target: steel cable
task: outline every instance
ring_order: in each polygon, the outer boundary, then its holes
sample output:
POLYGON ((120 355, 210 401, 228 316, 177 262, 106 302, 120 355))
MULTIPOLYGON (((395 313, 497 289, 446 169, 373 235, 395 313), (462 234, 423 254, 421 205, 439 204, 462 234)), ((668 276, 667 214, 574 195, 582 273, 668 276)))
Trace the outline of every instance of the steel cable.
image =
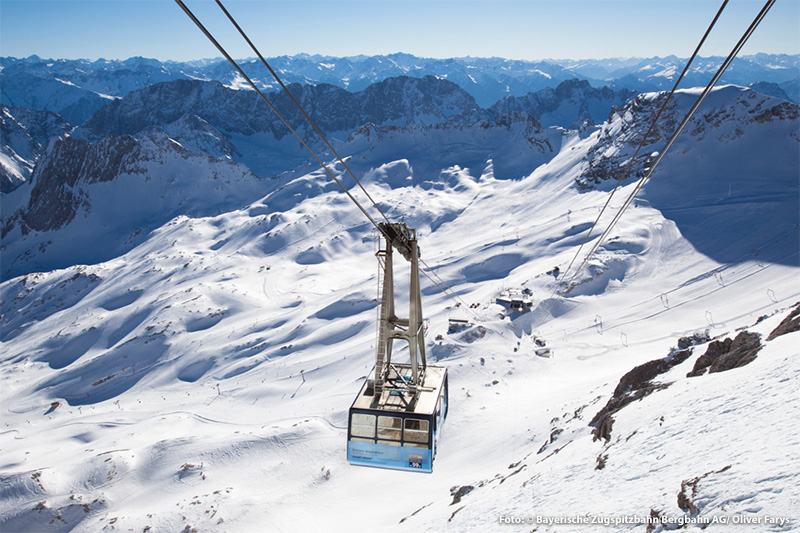
MULTIPOLYGON (((238 64, 185 4, 182 0, 174 0, 236 70, 249 84, 320 165, 325 172, 329 175, 353 202, 379 232, 391 242, 391 238, 342 183, 301 137, 238 64)), ((353 178, 382 217, 390 224, 387 217, 325 137, 314 122, 283 83, 252 42, 220 1, 216 0, 218 5, 259 57, 284 90, 334 154, 338 160, 353 178)), ((458 303, 464 304, 456 294, 450 294, 425 271, 425 268, 441 280, 420 257, 423 267, 422 273, 444 293, 458 303)))
POLYGON ((225 7, 220 0, 215 0, 216 3, 248 44, 281 87, 328 147, 337 159, 358 185, 373 205, 389 224, 389 220, 358 179, 331 144, 302 106, 291 93, 275 71, 269 64, 251 40, 225 7))
POLYGON ((324 170, 339 186, 378 230, 382 231, 374 219, 352 195, 341 182, 292 127, 274 106, 222 46, 211 34, 182 0, 174 0, 198 27, 240 74, 251 86, 283 123, 294 135, 324 170))
MULTIPOLYGON (((720 8, 711 22, 680 75, 678 77, 667 98, 654 118, 648 130, 642 139, 630 160, 624 171, 618 179, 613 190, 607 199, 596 219, 590 228, 564 273, 564 281, 572 266, 597 225, 619 187, 622 182, 627 178, 634 162, 652 132, 675 92, 680 83, 685 76, 708 36, 728 3, 728 0, 724 0, 720 8)), ((576 271, 576 275, 581 270, 588 260, 587 258, 576 271)))

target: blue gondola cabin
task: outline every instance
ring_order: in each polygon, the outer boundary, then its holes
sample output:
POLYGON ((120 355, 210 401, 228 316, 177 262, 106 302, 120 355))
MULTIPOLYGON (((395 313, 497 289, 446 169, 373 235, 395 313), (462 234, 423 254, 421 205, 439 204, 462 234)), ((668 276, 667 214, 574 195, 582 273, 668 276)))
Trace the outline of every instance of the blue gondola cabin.
POLYGON ((427 366, 424 371, 424 379, 416 395, 411 397, 391 386, 392 382, 401 382, 410 370, 410 365, 392 365, 387 384, 379 398, 375 395, 371 380, 366 380, 349 411, 347 453, 350 464, 420 472, 431 472, 443 423, 447 414, 448 404, 448 383, 446 367, 427 366))

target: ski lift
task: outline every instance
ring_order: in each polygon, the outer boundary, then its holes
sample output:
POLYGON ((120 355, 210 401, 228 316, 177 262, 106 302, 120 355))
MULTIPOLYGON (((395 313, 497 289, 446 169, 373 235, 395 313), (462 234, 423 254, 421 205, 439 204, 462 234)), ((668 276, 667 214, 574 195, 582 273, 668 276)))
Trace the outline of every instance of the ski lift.
POLYGON ((448 381, 446 368, 426 364, 418 264, 419 254, 414 230, 402 223, 379 225, 387 243, 376 254, 383 267, 383 281, 375 365, 371 377, 366 379, 349 411, 347 456, 350 464, 422 472, 431 472, 436 455, 442 426, 448 412, 448 381), (409 319, 395 316, 392 254, 394 247, 411 263, 411 278, 409 300, 409 319), (394 339, 407 341, 410 359, 409 363, 393 363, 391 358, 394 339))

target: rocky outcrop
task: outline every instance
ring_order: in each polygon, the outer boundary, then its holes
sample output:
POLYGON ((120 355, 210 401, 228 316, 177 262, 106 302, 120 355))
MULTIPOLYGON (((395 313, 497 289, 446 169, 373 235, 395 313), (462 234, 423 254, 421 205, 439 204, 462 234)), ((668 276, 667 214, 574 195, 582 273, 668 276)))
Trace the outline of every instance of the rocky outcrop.
MULTIPOLYGON (((595 189, 604 182, 622 179, 640 179, 645 173, 696 100, 697 95, 691 92, 679 92, 670 100, 652 131, 647 134, 653 120, 668 96, 666 92, 642 94, 621 108, 613 108, 605 125, 598 131, 598 139, 587 155, 587 166, 577 179, 576 184, 580 190, 595 189), (644 139, 643 146, 635 160, 631 162, 637 148, 644 139)), ((783 121, 786 125, 796 122, 800 116, 800 106, 791 102, 767 96, 746 88, 729 86, 715 89, 716 104, 712 102, 715 98, 710 97, 688 123, 680 137, 692 136, 691 142, 701 141, 707 137, 726 143, 744 135, 750 124, 783 121)))
POLYGON ((697 359, 692 371, 688 373, 686 377, 694 377, 704 375, 707 369, 709 373, 720 372, 747 365, 755 359, 758 352, 762 347, 759 334, 742 331, 734 339, 728 338, 721 341, 717 340, 710 343, 705 353, 697 359))
POLYGON ((499 115, 515 112, 531 113, 544 127, 553 126, 575 129, 604 122, 613 106, 621 106, 637 94, 633 90, 623 89, 616 91, 607 87, 593 88, 587 80, 572 79, 560 83, 555 89, 547 88, 521 96, 507 96, 488 109, 499 115))
POLYGON ((0 106, 0 154, 6 157, 0 158, 0 192, 5 193, 10 192, 29 179, 36 162, 51 140, 67 134, 72 128, 69 123, 60 116, 54 113, 46 111, 36 111, 25 108, 0 106))
POLYGON ((612 396, 604 407, 594 416, 589 425, 594 427, 594 440, 610 440, 610 435, 613 424, 613 414, 634 401, 639 400, 658 390, 666 388, 670 384, 658 383, 653 381, 657 376, 666 372, 675 366, 687 360, 692 353, 691 348, 685 350, 677 351, 664 358, 651 361, 638 366, 622 376, 612 396))
POLYGON ((770 341, 782 335, 800 330, 800 302, 795 307, 768 336, 765 340, 770 341))
POLYGON ((60 228, 71 221, 82 204, 87 205, 76 186, 80 182, 87 184, 111 181, 117 176, 123 173, 137 172, 135 164, 140 155, 140 146, 132 136, 112 136, 100 143, 91 143, 70 138, 59 139, 48 153, 37 166, 32 179, 33 184, 27 209, 21 216, 24 227, 38 231, 46 231, 60 228))

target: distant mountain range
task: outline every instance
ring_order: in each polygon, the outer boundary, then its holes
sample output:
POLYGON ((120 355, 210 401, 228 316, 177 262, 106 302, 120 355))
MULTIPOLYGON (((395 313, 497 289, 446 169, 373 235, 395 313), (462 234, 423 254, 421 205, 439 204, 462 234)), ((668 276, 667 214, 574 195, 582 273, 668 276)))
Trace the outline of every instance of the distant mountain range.
MULTIPOLYGON (((4 133, 4 142, 0 145, 3 192, 10 192, 28 179, 49 141, 67 133, 76 139, 98 141, 110 135, 131 135, 140 138, 153 134, 166 135, 193 152, 244 164, 261 177, 273 176, 299 165, 309 157, 301 145, 291 138, 289 130, 253 92, 231 88, 218 81, 178 79, 153 84, 130 92, 123 97, 109 100, 77 129, 53 112, 3 106, 0 120, 4 133), (55 125, 43 130, 45 118, 55 125)), ((439 124, 453 124, 468 128, 477 124, 532 122, 524 128, 538 130, 552 126, 575 129, 604 122, 614 106, 620 106, 637 93, 633 91, 591 87, 587 81, 574 79, 562 82, 555 89, 547 88, 521 97, 507 96, 488 109, 481 108, 471 95, 452 81, 432 76, 416 77, 399 76, 384 79, 356 92, 328 84, 290 84, 290 89, 319 126, 335 142, 344 142, 353 132, 366 125, 385 127, 432 126, 439 124)), ((271 92, 268 97, 285 118, 312 144, 320 143, 298 110, 283 92, 271 92)))
MULTIPOLYGON (((637 93, 669 89, 686 60, 671 56, 666 58, 546 61, 536 62, 490 58, 425 59, 405 54, 340 58, 303 54, 269 59, 324 130, 343 139, 354 130, 368 123, 383 125, 433 124, 456 118, 467 123, 495 120, 509 113, 529 113, 542 127, 557 126, 573 129, 604 122, 614 106, 620 107, 637 93)), ((32 56, 24 59, 0 58, 1 100, 0 191, 9 192, 30 177, 35 163, 50 140, 85 124, 78 134, 87 139, 112 133, 132 133, 155 128, 206 154, 241 161, 246 154, 231 144, 230 134, 240 134, 251 140, 254 133, 270 131, 269 137, 279 141, 289 132, 258 99, 237 89, 250 89, 226 61, 215 59, 186 62, 161 61, 134 57, 123 61, 53 60, 32 56)), ((758 54, 735 60, 721 82, 750 86, 763 94, 800 102, 800 56, 758 54)), ((303 123, 302 119, 261 65, 250 59, 241 63, 294 125, 303 123)), ((297 163, 305 156, 279 146, 271 155, 261 144, 247 163, 260 176, 284 170, 285 161, 272 165, 278 153, 297 163)), ((705 85, 722 58, 699 58, 681 86, 705 85)))
MULTIPOLYGON (((506 96, 521 96, 547 88, 555 89, 561 82, 576 78, 587 80, 591 86, 642 92, 670 89, 687 60, 673 56, 642 59, 564 60, 527 61, 498 58, 472 58, 430 59, 399 53, 385 56, 359 56, 342 58, 304 54, 271 58, 269 62, 286 82, 304 84, 330 84, 356 93, 389 77, 406 76, 421 78, 430 75, 454 82, 471 95, 479 106, 487 108, 506 96)), ((81 124, 109 100, 156 83, 181 79, 213 80, 234 88, 245 88, 245 82, 224 59, 215 59, 187 62, 162 61, 137 57, 124 60, 53 60, 31 56, 23 59, 0 57, 2 72, 2 104, 56 112, 75 125, 81 124)), ((775 83, 793 101, 800 102, 800 55, 778 55, 759 54, 735 59, 720 82, 746 86, 759 82, 775 83)), ((697 58, 682 87, 705 85, 722 62, 721 57, 697 58)), ((244 59, 241 63, 244 69, 262 89, 273 90, 279 88, 264 67, 256 59, 244 59)))

